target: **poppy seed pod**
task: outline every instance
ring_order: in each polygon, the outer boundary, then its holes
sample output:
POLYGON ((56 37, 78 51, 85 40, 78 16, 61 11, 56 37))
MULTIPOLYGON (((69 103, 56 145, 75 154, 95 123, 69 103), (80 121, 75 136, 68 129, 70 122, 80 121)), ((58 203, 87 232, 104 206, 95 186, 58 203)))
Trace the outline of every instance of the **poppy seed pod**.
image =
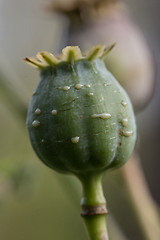
POLYGON ((40 159, 51 168, 60 172, 74 174, 78 176, 84 176, 98 172, 103 172, 107 169, 119 167, 125 163, 130 157, 134 149, 136 138, 136 128, 135 119, 131 103, 125 91, 107 69, 102 59, 112 47, 107 49, 103 46, 97 45, 90 50, 84 57, 78 47, 67 47, 63 49, 61 59, 56 58, 55 56, 47 52, 43 52, 38 54, 36 59, 32 58, 26 58, 26 61, 36 67, 40 70, 40 80, 33 95, 28 109, 27 124, 31 142, 34 149, 40 159))
POLYGON ((51 168, 62 173, 74 174, 78 177, 82 184, 83 190, 83 194, 81 202, 82 211, 81 216, 83 217, 90 240, 97 240, 108 239, 108 236, 105 217, 107 213, 106 203, 101 182, 102 177, 105 170, 120 167, 128 160, 134 149, 136 138, 136 128, 135 119, 131 103, 125 91, 107 69, 102 59, 112 49, 113 45, 107 49, 103 46, 98 45, 93 47, 84 57, 78 47, 67 47, 62 50, 62 56, 58 58, 48 52, 44 52, 37 54, 37 58, 26 58, 26 61, 40 70, 40 80, 30 102, 27 118, 27 124, 31 142, 34 149, 40 159, 51 168))

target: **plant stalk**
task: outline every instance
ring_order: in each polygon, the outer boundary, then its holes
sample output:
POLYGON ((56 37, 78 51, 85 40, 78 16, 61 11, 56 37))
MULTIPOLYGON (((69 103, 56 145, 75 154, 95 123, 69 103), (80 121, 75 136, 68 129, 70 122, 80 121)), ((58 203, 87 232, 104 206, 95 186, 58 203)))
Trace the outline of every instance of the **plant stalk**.
POLYGON ((91 215, 93 216, 88 216, 84 217, 84 220, 85 224, 88 234, 90 240, 109 240, 107 231, 106 222, 106 216, 104 215, 91 215))
POLYGON ((160 231, 159 227, 160 222, 158 208, 152 198, 148 189, 144 175, 139 161, 139 157, 137 153, 134 153, 131 159, 124 167, 120 169, 120 176, 124 183, 127 190, 128 197, 130 200, 130 208, 134 209, 135 212, 137 217, 137 222, 141 229, 144 237, 144 239, 148 240, 153 239, 160 239, 160 231))
POLYGON ((102 174, 97 174, 99 175, 93 174, 88 175, 86 176, 80 177, 83 189, 83 196, 81 201, 82 211, 81 216, 83 217, 87 232, 90 240, 109 240, 106 223, 106 213, 107 215, 106 201, 103 193, 102 184, 102 174))

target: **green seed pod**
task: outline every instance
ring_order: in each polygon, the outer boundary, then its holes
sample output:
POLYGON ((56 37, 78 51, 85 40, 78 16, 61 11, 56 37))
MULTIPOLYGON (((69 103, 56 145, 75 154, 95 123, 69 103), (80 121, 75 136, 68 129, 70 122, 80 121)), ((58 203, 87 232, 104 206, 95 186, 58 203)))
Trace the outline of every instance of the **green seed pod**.
POLYGON ((48 166, 60 172, 74 174, 78 176, 84 176, 95 173, 102 172, 107 169, 121 166, 128 160, 132 153, 135 145, 136 137, 136 128, 135 119, 131 103, 126 93, 110 72, 106 68, 102 59, 109 51, 113 46, 107 49, 103 46, 98 45, 92 48, 86 56, 82 56, 81 50, 77 47, 66 47, 62 52, 62 56, 60 60, 53 55, 47 52, 39 53, 36 59, 30 58, 26 58, 27 62, 39 68, 40 72, 40 81, 33 95, 28 109, 27 124, 31 142, 34 149, 40 159, 48 166))

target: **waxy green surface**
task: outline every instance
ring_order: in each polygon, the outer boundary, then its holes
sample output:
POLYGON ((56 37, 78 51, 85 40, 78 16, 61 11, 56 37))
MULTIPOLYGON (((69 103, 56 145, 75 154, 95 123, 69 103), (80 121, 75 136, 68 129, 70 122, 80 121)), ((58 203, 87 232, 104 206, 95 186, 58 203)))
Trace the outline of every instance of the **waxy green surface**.
POLYGON ((62 62, 54 66, 49 66, 40 70, 40 81, 32 97, 28 110, 27 125, 32 145, 39 158, 48 166, 58 171, 66 173, 72 173, 79 175, 97 171, 103 171, 106 169, 118 167, 124 164, 130 157, 134 149, 136 138, 136 127, 134 115, 130 101, 126 93, 112 75, 106 68, 103 61, 97 58, 93 61, 89 61, 85 59, 81 59, 72 64, 67 62, 62 62))

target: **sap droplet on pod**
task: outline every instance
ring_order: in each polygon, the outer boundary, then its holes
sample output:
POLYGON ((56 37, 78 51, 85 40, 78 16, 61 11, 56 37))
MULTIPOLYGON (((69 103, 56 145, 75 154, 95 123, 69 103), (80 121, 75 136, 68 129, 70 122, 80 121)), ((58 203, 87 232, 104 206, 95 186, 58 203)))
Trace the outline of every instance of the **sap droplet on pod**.
POLYGON ((103 119, 107 119, 111 118, 111 114, 107 113, 104 113, 100 114, 94 114, 90 116, 93 118, 98 118, 103 119))
POLYGON ((129 119, 125 118, 123 119, 122 120, 122 124, 125 128, 128 124, 128 120, 129 119))
POLYGON ((93 96, 95 94, 93 93, 88 93, 88 96, 93 96))
POLYGON ((88 84, 83 85, 87 88, 88 88, 92 87, 88 84))
POLYGON ((32 123, 33 128, 34 127, 38 127, 40 124, 41 123, 37 120, 34 120, 32 123))
POLYGON ((123 107, 126 107, 127 106, 127 102, 126 101, 122 101, 121 103, 123 107))
POLYGON ((38 107, 35 111, 36 116, 37 115, 40 115, 41 111, 38 107))
POLYGON ((84 86, 81 84, 76 84, 75 87, 78 91, 80 89, 84 86))
POLYGON ((112 84, 110 83, 105 83, 104 86, 110 86, 112 84))
POLYGON ((81 137, 76 136, 76 137, 71 138, 72 143, 78 143, 80 138, 81 137))
POLYGON ((119 90, 115 90, 112 92, 117 93, 121 93, 121 91, 119 90))
POLYGON ((70 88, 70 86, 65 86, 63 87, 58 88, 65 91, 68 91, 70 88))
POLYGON ((52 110, 51 113, 53 115, 57 115, 57 110, 52 110))
POLYGON ((122 135, 123 133, 123 136, 128 137, 130 137, 133 133, 133 131, 131 130, 129 131, 123 131, 122 135))

